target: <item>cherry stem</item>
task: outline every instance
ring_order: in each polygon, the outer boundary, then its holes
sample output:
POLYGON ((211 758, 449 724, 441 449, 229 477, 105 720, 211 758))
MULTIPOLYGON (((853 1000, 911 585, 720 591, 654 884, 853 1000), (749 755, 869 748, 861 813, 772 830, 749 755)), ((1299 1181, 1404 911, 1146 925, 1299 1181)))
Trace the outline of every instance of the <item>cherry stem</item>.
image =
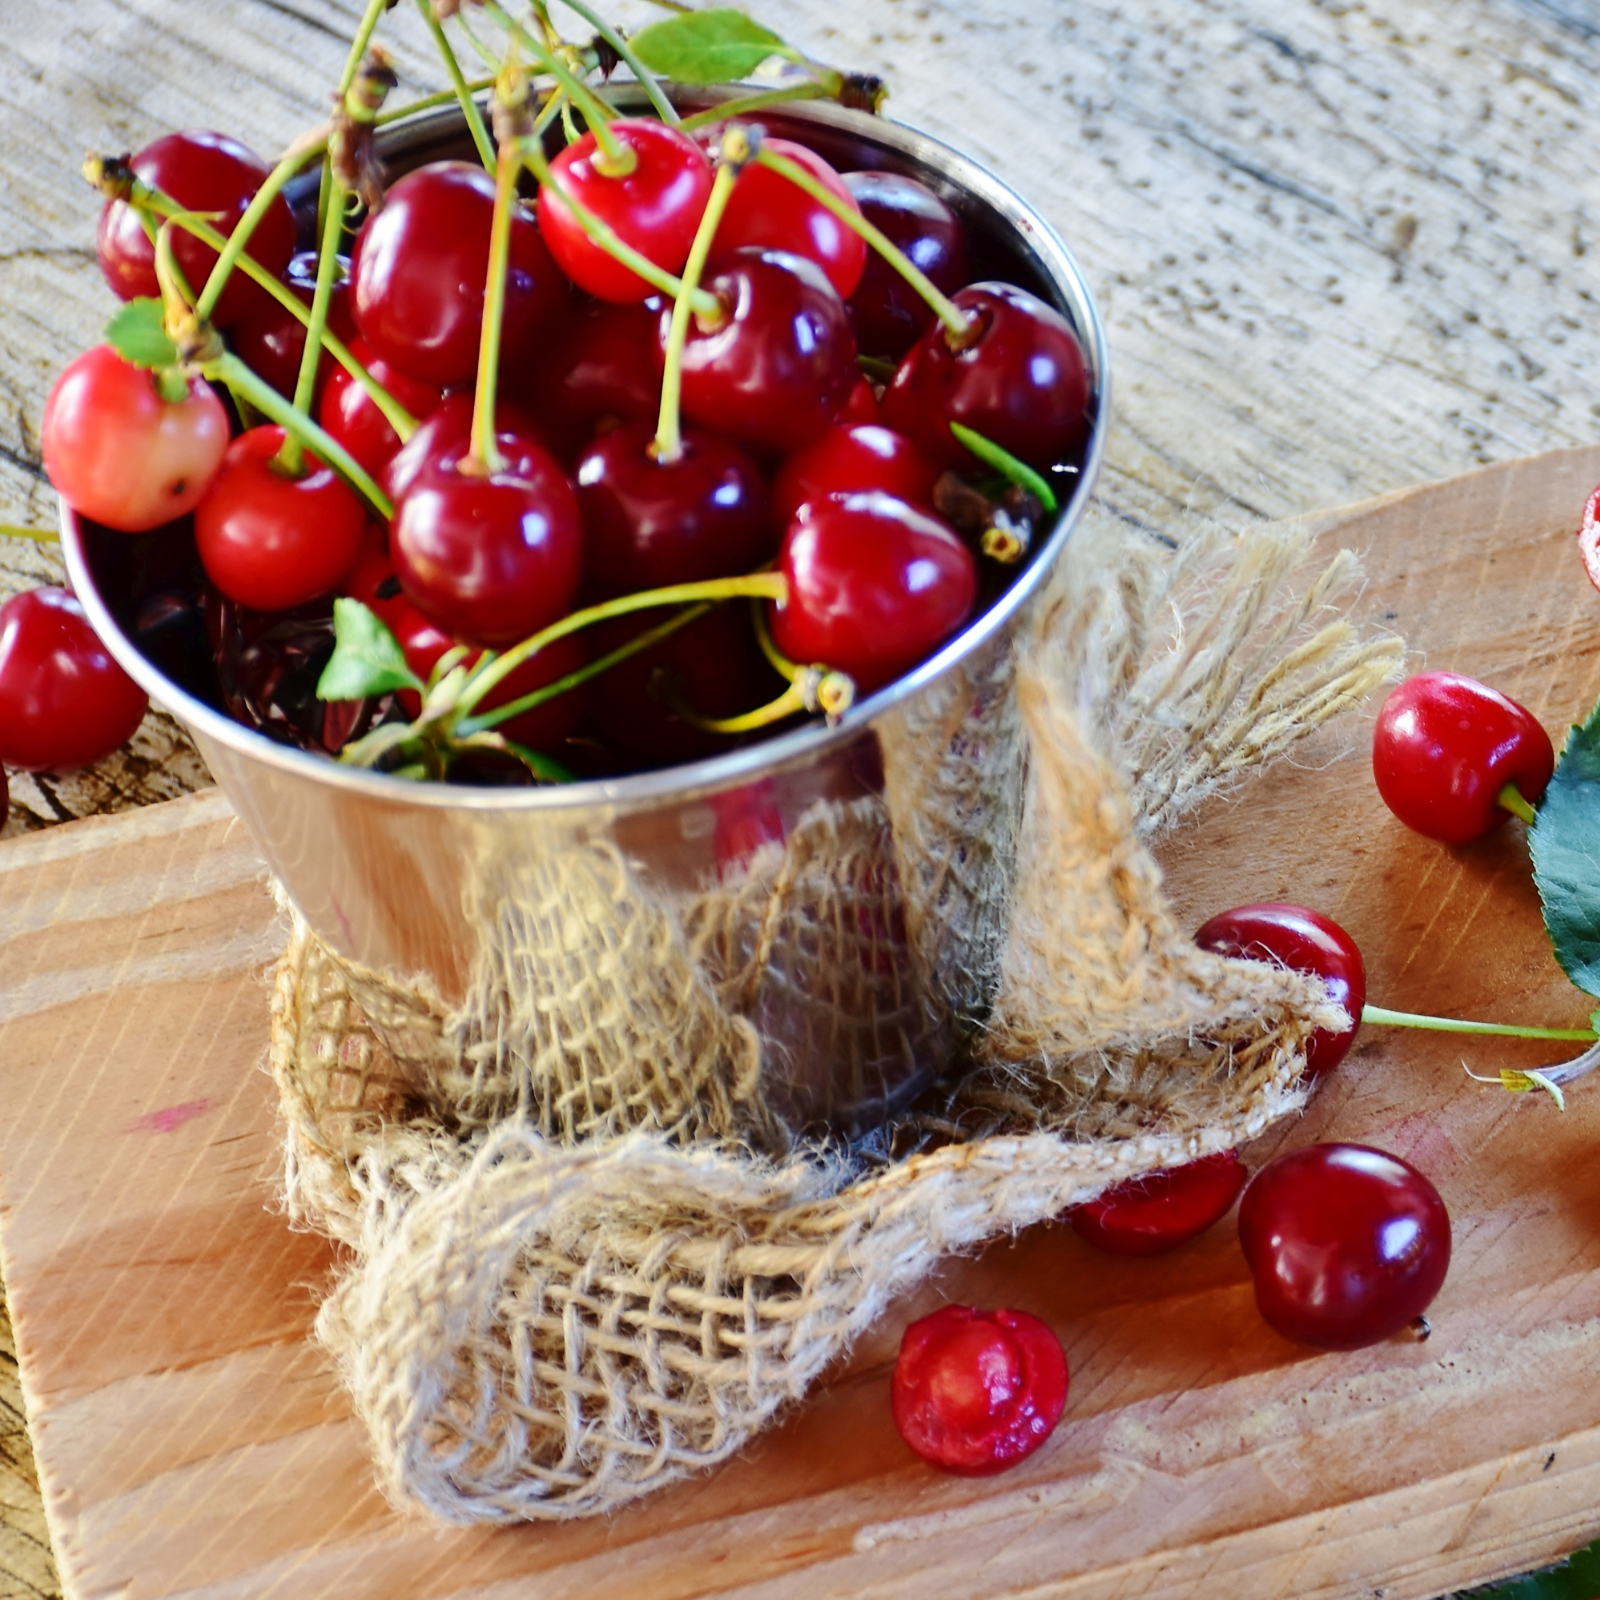
POLYGON ((729 736, 757 730, 815 708, 808 705, 802 679, 797 678, 774 700, 750 712, 727 718, 710 718, 699 715, 676 693, 668 692, 667 697, 672 708, 682 719, 701 731, 729 736))
MULTIPOLYGON (((316 378, 322 355, 322 343, 338 261, 337 250, 343 230, 348 191, 334 180, 322 236, 315 289, 292 403, 296 411, 309 416, 315 393, 316 378)), ((288 432, 277 458, 278 467, 289 477, 300 478, 304 471, 304 448, 298 433, 288 432)))
POLYGON ((330 130, 326 124, 294 141, 281 157, 255 194, 221 249, 194 306, 195 313, 202 321, 210 319, 235 267, 246 250, 256 228, 288 182, 315 157, 326 153, 330 130))
POLYGON ((393 0, 368 0, 368 4, 354 37, 338 84, 337 97, 342 102, 354 83, 372 36, 383 13, 392 6, 393 0))
POLYGON ((299 437, 303 445, 342 476, 384 521, 392 519, 393 507, 388 497, 343 445, 326 433, 315 421, 299 411, 233 353, 228 352, 200 364, 201 376, 220 382, 239 393, 269 419, 299 437))
POLYGON ((1533 807, 1524 797, 1515 782, 1508 782, 1497 795, 1497 802, 1501 807, 1531 826, 1536 821, 1536 813, 1533 807))
POLYGON ((716 234, 738 176, 751 154, 750 139, 737 123, 724 134, 719 150, 716 176, 689 253, 671 315, 665 354, 659 416, 654 451, 657 461, 670 464, 682 457, 681 412, 682 360, 687 341, 693 301, 716 234))
POLYGON ((795 161, 768 148, 761 148, 754 157, 757 162, 786 178, 858 234, 904 278, 929 306, 944 326, 954 347, 963 348, 972 338, 976 323, 935 286, 886 235, 860 213, 859 209, 842 201, 795 161))
MULTIPOLYGON (((380 113, 374 120, 374 126, 383 127, 457 100, 459 96, 456 87, 422 97, 404 106, 380 113)), ((493 86, 494 76, 465 81, 463 86, 469 97, 493 86)))
POLYGON ((740 117, 777 105, 831 97, 826 87, 815 81, 800 85, 738 97, 682 119, 680 126, 686 133, 736 117, 740 117))
POLYGON ((431 0, 417 0, 418 8, 434 40, 436 48, 452 85, 452 93, 459 104, 484 168, 491 173, 496 171, 496 153, 478 105, 460 67, 459 62, 442 25, 434 13, 431 0))
POLYGON ((638 159, 632 149, 617 139, 608 126, 611 113, 591 87, 569 68, 557 54, 513 19, 493 0, 481 0, 485 12, 529 51, 569 94, 588 124, 600 152, 593 165, 601 175, 620 178, 634 170, 638 159))
POLYGON ((164 320, 168 332, 176 341, 187 331, 184 325, 194 318, 191 292, 175 256, 172 241, 173 222, 169 219, 159 227, 155 243, 154 266, 164 310, 164 320))
MULTIPOLYGON (((414 433, 419 423, 382 386, 334 333, 324 328, 322 345, 366 392, 404 443, 414 433)), ((129 202, 143 210, 151 211, 218 250, 225 242, 220 232, 182 208, 161 192, 141 186, 129 202)), ((238 258, 237 266, 304 326, 309 326, 311 313, 294 293, 246 253, 238 258)))
POLYGON ((0 536, 29 540, 38 543, 59 543, 59 534, 52 530, 31 528, 18 525, 10 525, 0 524, 0 536))
POLYGON ((1360 1020, 1364 1024, 1375 1024, 1431 1030, 1451 1033, 1579 1042, 1594 1042, 1600 1037, 1594 1029, 1554 1029, 1478 1022, 1397 1011, 1368 1004, 1363 1007, 1360 1020))
POLYGON ((493 727, 533 709, 599 676, 613 667, 660 642, 706 614, 713 608, 708 602, 686 609, 564 677, 512 701, 465 720, 457 725, 457 733, 466 736, 493 727))
MULTIPOLYGON (((516 183, 522 166, 518 136, 502 137, 495 164, 496 188, 490 240, 489 260, 474 405, 471 455, 462 470, 480 468, 485 475, 502 471, 506 463, 497 443, 496 396, 516 183)), ((502 118, 510 125, 519 119, 527 127, 528 84, 515 59, 509 60, 495 88, 497 129, 502 118)))
MULTIPOLYGON (((611 227, 560 186, 537 139, 521 141, 522 158, 538 182, 567 208, 586 236, 609 255, 665 295, 677 297, 682 281, 624 242, 611 227)), ((723 313, 720 301, 707 291, 696 289, 692 305, 695 314, 708 320, 719 318, 723 313)))
POLYGON ((656 78, 644 65, 622 35, 582 0, 563 0, 569 9, 589 23, 631 71, 641 86, 662 121, 670 125, 678 125, 680 121, 678 113, 656 78))
POLYGON ((722 601, 745 596, 755 596, 785 603, 789 589, 783 574, 769 571, 742 576, 675 585, 620 597, 571 613, 491 660, 480 661, 480 669, 457 704, 460 711, 467 714, 491 690, 520 665, 557 640, 603 621, 648 609, 722 601))

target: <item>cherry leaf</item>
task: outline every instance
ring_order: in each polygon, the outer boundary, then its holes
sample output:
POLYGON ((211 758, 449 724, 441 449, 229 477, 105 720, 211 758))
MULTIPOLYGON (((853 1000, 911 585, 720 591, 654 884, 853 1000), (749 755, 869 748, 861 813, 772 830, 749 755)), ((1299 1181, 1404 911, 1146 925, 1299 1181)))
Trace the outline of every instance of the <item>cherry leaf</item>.
POLYGON ((152 297, 140 297, 125 303, 105 326, 103 337, 126 360, 139 368, 154 369, 171 367, 178 362, 178 351, 165 329, 162 301, 152 297))
POLYGON ((781 38, 740 11, 728 7, 683 13, 646 27, 630 38, 634 51, 647 68, 679 83, 701 85, 727 83, 746 77, 774 54, 797 60, 797 55, 781 38))
POLYGON ((1571 728, 1529 834, 1535 882, 1541 899, 1545 925, 1557 959, 1571 982, 1590 995, 1600 997, 1600 709, 1598 705, 1583 724, 1571 728))
POLYGON ((392 632, 364 603, 341 597, 334 602, 335 647, 317 684, 317 697, 324 700, 360 699, 402 689, 422 692, 426 686, 407 664, 402 648, 392 632))

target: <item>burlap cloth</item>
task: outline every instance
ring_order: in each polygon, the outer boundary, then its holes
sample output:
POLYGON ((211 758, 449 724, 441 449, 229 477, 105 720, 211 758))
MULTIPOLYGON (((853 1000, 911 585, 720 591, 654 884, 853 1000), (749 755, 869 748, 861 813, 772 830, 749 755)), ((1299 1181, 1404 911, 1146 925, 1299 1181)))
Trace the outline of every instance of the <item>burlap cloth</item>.
POLYGON ((368 1429, 379 1480, 392 1498, 453 1522, 569 1517, 608 1509, 729 1456, 807 1388, 938 1257, 1051 1216, 1123 1177, 1234 1146, 1298 1105, 1304 1039, 1344 1018, 1316 980, 1199 951, 1172 918, 1146 841, 1224 781, 1280 752, 1395 673, 1399 642, 1360 636, 1340 611, 1360 575, 1353 556, 1307 566, 1308 537, 1282 525, 1160 539, 1094 513, 988 684, 957 683, 884 743, 885 797, 822 803, 735 873, 673 898, 647 887, 614 846, 586 845, 481 885, 473 910, 484 935, 465 1003, 447 1008, 422 981, 342 963, 295 917, 277 976, 271 1060, 286 1126, 286 1206, 295 1225, 322 1230, 347 1248, 316 1325, 368 1429), (797 1140, 763 1090, 763 1065, 797 1030, 823 1028, 844 1061, 878 1047, 888 1018, 903 1036, 943 1039, 948 1066, 939 1084, 889 1125, 848 1143, 797 1140))

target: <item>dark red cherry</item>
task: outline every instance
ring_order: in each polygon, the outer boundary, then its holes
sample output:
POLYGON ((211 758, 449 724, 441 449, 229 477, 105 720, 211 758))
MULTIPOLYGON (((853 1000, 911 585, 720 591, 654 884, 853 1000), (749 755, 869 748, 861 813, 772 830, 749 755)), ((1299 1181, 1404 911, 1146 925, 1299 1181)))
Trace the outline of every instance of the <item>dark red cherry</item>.
POLYGON ((527 637, 567 614, 582 574, 583 540, 576 494, 556 460, 529 434, 506 427, 502 416, 498 439, 505 463, 492 474, 462 469, 470 454, 470 430, 434 434, 435 449, 419 462, 396 502, 390 531, 391 555, 404 590, 424 615, 455 639, 498 649, 527 637))
MULTIPOLYGON (((264 295, 229 332, 229 346, 253 371, 286 398, 292 398, 297 385, 306 332, 304 324, 280 304, 264 295)), ((327 327, 348 346, 355 336, 355 325, 350 311, 348 292, 348 263, 341 260, 339 275, 330 296, 327 327)), ((318 261, 314 252, 301 252, 292 257, 283 280, 308 309, 313 302, 318 261)), ((338 365, 324 350, 318 366, 317 389, 321 389, 338 365)))
MULTIPOLYGON (((657 644, 602 674, 591 683, 590 706, 594 722, 610 744, 636 760, 654 766, 691 760, 729 748, 729 738, 695 728, 674 711, 674 696, 702 717, 725 718, 749 711, 775 698, 783 686, 760 652, 745 604, 719 606, 657 644)), ((618 619, 591 629, 591 652, 596 659, 670 617, 670 611, 658 610, 618 619)))
POLYGON ((328 468, 307 453, 303 477, 289 478, 276 464, 286 431, 273 424, 251 429, 231 441, 220 468, 195 512, 195 543, 208 578, 225 596, 255 611, 274 612, 298 606, 332 590, 358 555, 367 519, 366 509, 351 489, 328 468))
POLYGON ((552 184, 541 185, 538 204, 539 226, 551 254, 572 281, 600 299, 619 302, 642 301, 657 291, 587 237, 562 196, 568 194, 612 228, 622 240, 664 270, 677 275, 685 264, 714 179, 709 157, 691 137, 654 120, 620 119, 609 123, 610 133, 633 154, 634 166, 626 175, 609 175, 592 132, 568 146, 551 161, 552 184))
POLYGON ((1263 1318, 1286 1339, 1326 1349, 1350 1350, 1376 1343, 1400 1331, 1426 1311, 1446 1278, 1451 1254, 1451 1226, 1445 1205, 1429 1180, 1402 1159, 1368 1146, 1316 1144, 1279 1157, 1258 1173, 1246 1190, 1239 1211, 1239 1239, 1254 1280, 1256 1299, 1263 1318))
POLYGON ((773 484, 773 517, 778 526, 787 527, 803 504, 841 493, 881 490, 919 507, 931 508, 933 488, 940 469, 911 441, 885 427, 871 424, 852 426, 835 424, 784 463, 773 484))
POLYGON ((881 421, 881 413, 877 396, 870 382, 864 377, 858 377, 840 414, 838 420, 841 424, 850 425, 877 423, 881 421))
POLYGON ((45 587, 17 592, 0 606, 0 765, 32 771, 78 767, 104 758, 128 740, 140 724, 148 702, 145 694, 111 657, 94 632, 77 600, 63 588, 45 587))
MULTIPOLYGON (((494 202, 495 181, 478 165, 443 161, 417 169, 389 188, 383 208, 368 217, 357 238, 352 259, 352 308, 361 336, 377 355, 417 381, 442 388, 470 381, 477 367, 494 202)), ((501 355, 503 372, 537 362, 540 338, 558 320, 567 300, 566 287, 544 247, 530 211, 519 202, 513 215, 501 355)))
MULTIPOLYGON (((401 449, 401 440, 367 392, 341 365, 329 375, 317 410, 321 426, 348 450, 365 470, 376 477, 401 449)), ((350 343, 351 352, 367 369, 370 374, 403 408, 420 421, 431 415, 441 403, 444 393, 435 386, 415 381, 383 361, 360 339, 350 343)))
POLYGON ((1430 838, 1451 844, 1466 844, 1498 828, 1512 814, 1497 802, 1507 784, 1514 784, 1529 804, 1540 800, 1555 768, 1551 739, 1529 711, 1500 692, 1462 673, 1435 671, 1414 676, 1397 686, 1386 699, 1373 726, 1373 768, 1376 785, 1387 806, 1406 826, 1430 838))
POLYGON ((1151 1256, 1178 1247, 1213 1225, 1233 1206, 1249 1175, 1235 1151, 1225 1151, 1172 1168, 1162 1169, 1113 1185, 1093 1200, 1071 1208, 1067 1216, 1073 1227, 1087 1242, 1110 1253, 1138 1257, 1151 1256))
POLYGON ((668 463, 654 451, 655 429, 650 423, 629 423, 600 435, 580 458, 574 471, 588 544, 587 559, 591 592, 600 597, 752 571, 769 561, 776 547, 765 481, 749 455, 732 441, 698 429, 684 429, 680 456, 668 463))
MULTIPOLYGON (((952 294, 968 281, 968 253, 964 227, 949 206, 933 191, 913 178, 881 170, 846 173, 843 179, 865 218, 881 230, 944 294, 952 294)), ((931 309, 910 285, 877 251, 870 251, 859 285, 850 297, 850 308, 860 348, 871 355, 900 359, 934 319, 931 309)))
POLYGON ((574 309, 548 358, 540 365, 509 375, 501 394, 530 411, 566 459, 576 455, 590 440, 599 424, 656 419, 661 404, 655 322, 662 302, 654 298, 639 304, 586 303, 574 309))
MULTIPOLYGON (((821 268, 841 298, 848 300, 861 281, 869 252, 861 236, 784 176, 753 162, 740 173, 717 231, 713 247, 719 255, 738 248, 753 247, 780 250, 811 260, 821 268)), ((846 181, 827 161, 807 147, 781 138, 767 138, 762 147, 793 160, 851 210, 860 210, 846 181)))
POLYGON ((1060 1341, 1048 1325, 1028 1313, 1010 1310, 987 1311, 950 1304, 906 1327, 890 1387, 893 1417, 902 1438, 919 1456, 949 1472, 972 1477, 1000 1472, 1037 1450, 1051 1434, 1063 1412, 1068 1389, 1068 1368, 1060 1341))
MULTIPOLYGON (((724 320, 711 329, 693 321, 681 364, 683 414, 706 427, 764 449, 785 453, 808 441, 837 417, 856 382, 855 347, 844 304, 819 268, 804 259, 777 252, 741 250, 714 263, 706 284, 724 306, 724 320)), ((658 345, 664 359, 671 312, 664 309, 658 320, 658 345)))
POLYGON ((978 586, 975 558, 951 528, 936 516, 880 491, 836 496, 812 504, 808 515, 791 523, 780 550, 779 567, 790 584, 787 603, 772 608, 771 627, 777 647, 794 662, 823 664, 849 674, 862 694, 883 686, 927 658, 968 620, 975 606, 978 586))
MULTIPOLYGON (((393 501, 397 501, 420 468, 445 445, 466 441, 471 429, 475 402, 473 393, 459 391, 446 394, 422 422, 412 437, 388 462, 377 476, 379 484, 393 501)), ((502 403, 496 409, 498 428, 532 440, 549 450, 545 434, 535 420, 516 406, 502 403)))
MULTIPOLYGON (((153 142, 130 159, 137 177, 191 211, 207 214, 207 221, 229 236, 271 169, 240 142, 219 133, 193 130, 171 133, 153 142)), ((159 295, 153 248, 138 211, 123 201, 111 200, 102 209, 97 238, 97 255, 107 283, 120 299, 159 295)), ((247 252, 266 272, 282 274, 295 247, 296 225, 288 204, 279 196, 253 231, 247 252)), ((174 255, 191 291, 198 296, 216 259, 215 251, 174 226, 174 255)), ((217 326, 228 326, 266 298, 237 268, 231 275, 212 317, 217 326)))
POLYGON ((959 421, 1041 471, 1072 455, 1088 430, 1091 383, 1086 357, 1073 329, 1059 312, 1028 292, 1012 285, 990 282, 966 287, 953 297, 955 304, 979 320, 977 338, 958 352, 952 349, 943 325, 931 326, 911 349, 882 398, 883 421, 911 437, 946 465, 973 466, 973 458, 957 445, 947 425, 959 421))
POLYGON ((1208 920, 1195 934, 1196 945, 1219 954, 1270 963, 1309 973, 1323 980, 1331 997, 1351 1018, 1348 1028, 1335 1032, 1321 1028, 1313 1033, 1306 1047, 1305 1077, 1312 1082, 1336 1066, 1348 1051, 1358 1029, 1365 1000, 1366 984, 1363 958, 1353 939, 1340 925, 1319 912, 1295 904, 1261 903, 1230 909, 1208 920))

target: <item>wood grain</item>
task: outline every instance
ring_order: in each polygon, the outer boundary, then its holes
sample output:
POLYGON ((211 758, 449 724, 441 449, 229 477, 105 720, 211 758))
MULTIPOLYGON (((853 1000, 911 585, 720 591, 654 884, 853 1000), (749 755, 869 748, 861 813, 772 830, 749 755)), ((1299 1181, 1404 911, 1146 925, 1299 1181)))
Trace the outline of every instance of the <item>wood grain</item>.
MULTIPOLYGON (((957 1263, 892 1311, 816 1396, 730 1465, 608 1519, 553 1527, 447 1530, 391 1512, 372 1489, 359 1432, 306 1332, 331 1257, 272 1211, 272 1090, 259 1073, 268 1000, 260 969, 278 934, 255 856, 222 799, 213 793, 10 842, 0 854, 0 1245, 63 1583, 74 1600, 456 1597, 557 1600, 1032 1596, 1196 1600, 1224 1588, 1238 1600, 1418 1600, 1545 1561, 1600 1533, 1600 1090, 1575 1087, 1568 1110, 1470 1081, 1460 1066, 1537 1065, 1544 1048, 1369 1031, 1301 1118, 1245 1152, 1250 1161, 1324 1135, 1372 1142, 1410 1158, 1437 1182, 1455 1219, 1455 1257, 1425 1344, 1404 1338, 1348 1355, 1321 1355, 1284 1343, 1260 1322, 1229 1226, 1156 1263, 1099 1257, 1064 1227, 1042 1227, 957 1263), (951 1480, 915 1463, 893 1433, 887 1378, 903 1323, 946 1298, 1024 1306, 1060 1331, 1074 1375, 1067 1420, 1041 1454, 996 1481, 951 1480)), ((1544 940, 1519 829, 1460 852, 1406 834, 1381 808, 1359 755, 1368 722, 1356 716, 1329 731, 1315 751, 1209 806, 1162 851, 1174 901, 1190 920, 1246 899, 1294 896, 1328 908, 1364 945, 1374 999, 1395 1006, 1569 1024, 1590 1008, 1557 970, 1544 940)), ((1600 471, 1599 448, 1496 468, 1332 517, 1322 538, 1363 548, 1372 580, 1364 604, 1401 624, 1430 662, 1480 670, 1559 725, 1600 693, 1600 602, 1578 572, 1571 536, 1574 509, 1600 471)))

